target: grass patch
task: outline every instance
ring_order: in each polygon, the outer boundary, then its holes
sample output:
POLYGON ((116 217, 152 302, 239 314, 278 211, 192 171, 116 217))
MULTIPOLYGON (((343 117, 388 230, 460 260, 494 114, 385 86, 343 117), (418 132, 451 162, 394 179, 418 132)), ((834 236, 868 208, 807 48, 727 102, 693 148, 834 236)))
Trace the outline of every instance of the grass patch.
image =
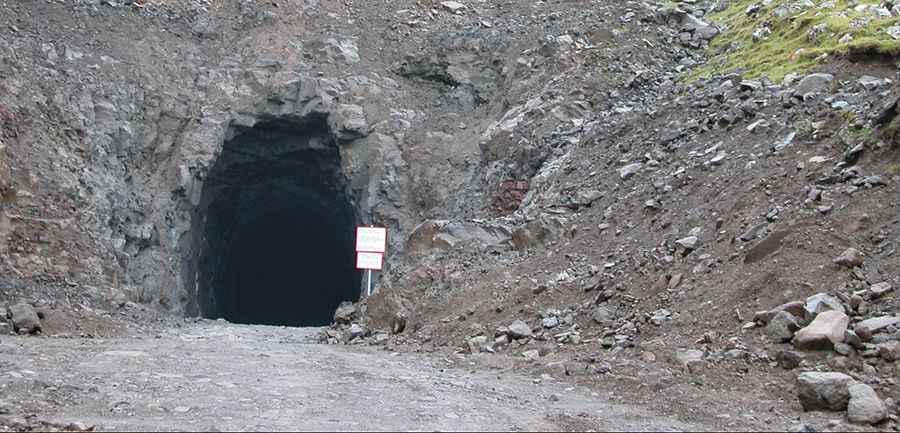
MULTIPOLYGON (((832 7, 815 6, 804 9, 796 9, 791 6, 800 3, 792 0, 775 0, 752 15, 747 14, 748 7, 758 4, 760 0, 736 0, 724 11, 709 15, 707 19, 718 24, 724 32, 711 41, 709 49, 710 59, 708 63, 696 69, 687 77, 691 80, 739 71, 749 78, 767 77, 778 83, 789 73, 803 73, 834 56, 900 56, 900 40, 895 40, 888 34, 887 29, 900 24, 900 17, 881 16, 876 10, 882 0, 835 0, 832 7), (754 33, 765 28, 771 32, 755 40, 754 33)), ((830 2, 815 2, 824 5, 830 2)))

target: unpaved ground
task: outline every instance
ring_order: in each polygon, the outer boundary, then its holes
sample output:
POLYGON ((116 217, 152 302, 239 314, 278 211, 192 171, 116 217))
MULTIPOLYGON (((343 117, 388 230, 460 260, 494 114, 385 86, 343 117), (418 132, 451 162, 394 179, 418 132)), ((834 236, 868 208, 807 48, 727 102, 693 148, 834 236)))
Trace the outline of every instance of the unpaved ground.
POLYGON ((652 414, 651 409, 611 403, 599 393, 546 378, 542 380, 480 367, 470 370, 449 366, 454 362, 434 355, 405 355, 363 348, 314 344, 318 329, 293 329, 205 322, 165 331, 153 337, 109 339, 5 338, 0 346, 0 390, 12 413, 4 417, 1 430, 17 423, 40 429, 77 422, 103 430, 430 430, 698 430, 706 427, 652 414), (30 412, 41 415, 25 419, 30 412))

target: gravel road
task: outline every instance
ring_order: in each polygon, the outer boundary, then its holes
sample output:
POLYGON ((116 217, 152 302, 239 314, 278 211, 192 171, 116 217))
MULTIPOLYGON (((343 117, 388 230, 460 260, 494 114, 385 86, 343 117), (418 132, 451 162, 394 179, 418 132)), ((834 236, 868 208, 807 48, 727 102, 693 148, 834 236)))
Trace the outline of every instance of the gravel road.
POLYGON ((153 337, 100 340, 86 339, 4 337, 0 349, 0 415, 0 430, 32 427, 59 428, 75 423, 101 430, 157 431, 186 430, 470 430, 696 430, 705 428, 651 415, 643 408, 611 403, 597 393, 548 378, 538 379, 434 355, 393 353, 374 348, 316 345, 317 328, 284 328, 205 322, 168 330, 153 337))

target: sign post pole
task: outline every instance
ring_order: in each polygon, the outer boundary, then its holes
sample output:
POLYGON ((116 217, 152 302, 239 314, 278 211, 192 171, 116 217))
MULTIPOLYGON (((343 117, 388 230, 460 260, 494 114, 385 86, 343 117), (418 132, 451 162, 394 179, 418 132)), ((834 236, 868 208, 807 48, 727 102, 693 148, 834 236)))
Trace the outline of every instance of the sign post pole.
POLYGON ((372 270, 370 269, 368 270, 367 271, 368 276, 367 293, 367 297, 370 297, 371 295, 371 288, 372 270))

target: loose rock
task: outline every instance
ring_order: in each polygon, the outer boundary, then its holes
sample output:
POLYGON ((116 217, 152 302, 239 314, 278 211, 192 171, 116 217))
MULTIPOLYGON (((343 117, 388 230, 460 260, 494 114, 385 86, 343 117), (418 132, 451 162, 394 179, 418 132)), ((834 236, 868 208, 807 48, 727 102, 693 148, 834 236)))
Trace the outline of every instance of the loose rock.
POLYGON ((862 266, 864 262, 864 258, 861 252, 854 248, 850 248, 845 250, 841 255, 834 259, 834 263, 838 265, 850 268, 862 266))
POLYGON ((900 324, 900 317, 888 316, 882 316, 868 319, 858 323, 854 328, 854 332, 864 341, 872 341, 873 335, 891 326, 900 324))
POLYGON ((800 329, 797 318, 785 311, 779 311, 766 327, 766 333, 773 342, 778 343, 783 343, 791 340, 793 337, 796 331, 800 329))
POLYGON ((335 312, 334 317, 334 322, 341 324, 349 324, 355 318, 357 311, 356 306, 351 302, 342 302, 339 306, 335 312))
POLYGON ((9 315, 14 331, 18 333, 33 334, 41 331, 42 329, 39 317, 32 306, 26 303, 19 303, 9 308, 9 315))
POLYGON ((900 360, 900 341, 891 341, 878 345, 879 356, 888 362, 892 362, 900 360))
POLYGON ((806 372, 798 375, 798 396, 804 411, 822 410, 841 411, 846 410, 850 397, 848 385, 853 379, 846 374, 834 372, 806 372))
POLYGON ((894 288, 891 283, 887 282, 875 284, 870 287, 869 292, 871 298, 876 299, 880 298, 891 292, 894 288))
POLYGON ((852 422, 860 424, 876 424, 884 420, 888 416, 887 408, 884 403, 870 386, 862 383, 850 385, 849 390, 850 399, 847 407, 848 419, 852 422))
POLYGON ((521 320, 517 320, 508 326, 507 335, 514 340, 517 340, 527 338, 533 338, 533 333, 531 327, 521 320))
POLYGON ((828 311, 818 315, 812 323, 795 334, 793 341, 795 347, 802 350, 823 350, 832 348, 835 344, 843 342, 849 322, 849 317, 844 313, 837 311, 828 311))

